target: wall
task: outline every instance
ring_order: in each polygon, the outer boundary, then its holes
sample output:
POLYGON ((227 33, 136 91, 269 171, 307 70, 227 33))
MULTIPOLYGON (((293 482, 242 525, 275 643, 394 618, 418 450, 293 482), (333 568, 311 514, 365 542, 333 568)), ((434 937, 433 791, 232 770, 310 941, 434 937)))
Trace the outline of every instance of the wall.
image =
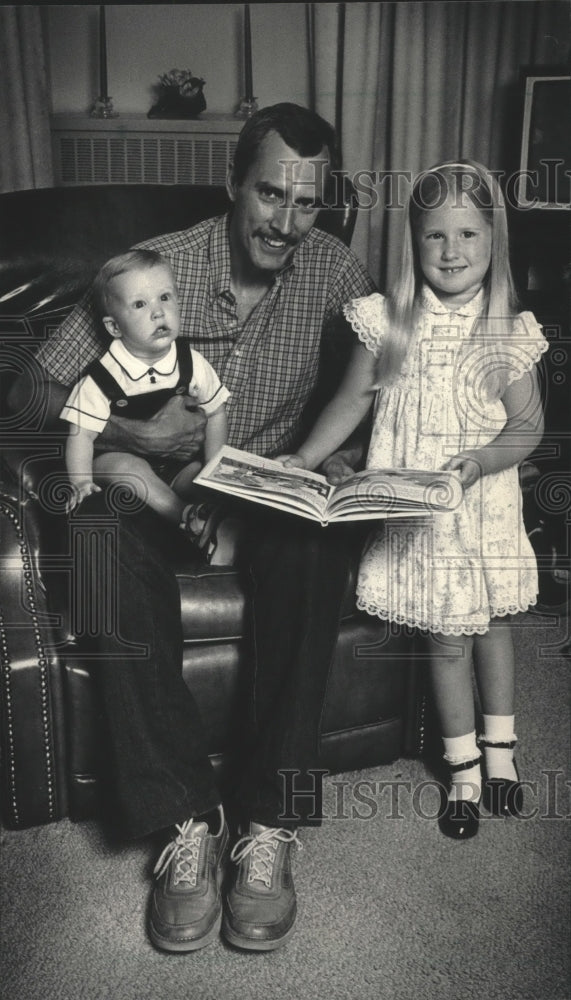
MULTIPOLYGON (((208 111, 233 112, 243 94, 243 4, 141 4, 106 6, 108 66, 108 89, 118 112, 147 112, 153 103, 153 87, 159 74, 172 68, 189 69, 207 82, 204 90, 208 111)), ((254 91, 261 107, 284 99, 308 104, 308 73, 304 3, 251 4, 253 76, 254 91)), ((50 5, 43 8, 47 27, 53 112, 88 111, 98 93, 98 7, 90 5, 50 5)))

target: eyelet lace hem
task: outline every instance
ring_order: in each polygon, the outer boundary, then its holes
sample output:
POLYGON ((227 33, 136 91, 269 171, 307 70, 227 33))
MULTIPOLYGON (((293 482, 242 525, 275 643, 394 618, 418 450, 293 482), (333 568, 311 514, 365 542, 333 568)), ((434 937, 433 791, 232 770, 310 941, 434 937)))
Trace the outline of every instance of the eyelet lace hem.
POLYGON ((507 381, 508 385, 522 377, 525 372, 532 370, 537 363, 541 360, 542 356, 549 348, 549 342, 544 338, 538 325, 538 334, 537 338, 531 339, 523 344, 517 346, 522 349, 516 359, 514 352, 512 352, 512 361, 517 360, 518 363, 514 370, 509 372, 507 381))
MULTIPOLYGON (((442 622, 430 622, 400 614, 380 608, 359 596, 356 603, 358 608, 385 621, 390 621, 396 624, 444 635, 464 635, 485 634, 489 631, 490 623, 467 625, 454 625, 442 622)), ((490 619, 526 612, 537 603, 537 595, 518 605, 511 605, 507 607, 490 607, 489 611, 490 619)))
POLYGON ((366 347, 376 355, 380 347, 380 333, 382 321, 386 315, 386 310, 381 311, 381 304, 383 300, 379 293, 375 294, 366 298, 352 300, 342 306, 345 317, 366 347))

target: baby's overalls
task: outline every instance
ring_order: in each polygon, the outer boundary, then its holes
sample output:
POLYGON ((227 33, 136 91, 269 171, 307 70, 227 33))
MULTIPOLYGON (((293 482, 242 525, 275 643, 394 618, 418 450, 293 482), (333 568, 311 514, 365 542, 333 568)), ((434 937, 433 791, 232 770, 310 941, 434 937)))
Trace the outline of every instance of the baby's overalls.
MULTIPOLYGON (((178 380, 175 386, 130 396, 125 394, 124 390, 101 362, 97 360, 91 363, 84 373, 90 376, 109 401, 111 414, 132 419, 143 420, 149 419, 155 415, 169 399, 176 395, 188 395, 188 387, 193 377, 193 366, 190 341, 184 338, 178 338, 175 342, 179 372, 178 380)), ((188 462, 166 457, 141 455, 149 464, 160 478, 170 484, 178 473, 188 462)), ((147 373, 153 381, 154 370, 151 366, 147 373)))

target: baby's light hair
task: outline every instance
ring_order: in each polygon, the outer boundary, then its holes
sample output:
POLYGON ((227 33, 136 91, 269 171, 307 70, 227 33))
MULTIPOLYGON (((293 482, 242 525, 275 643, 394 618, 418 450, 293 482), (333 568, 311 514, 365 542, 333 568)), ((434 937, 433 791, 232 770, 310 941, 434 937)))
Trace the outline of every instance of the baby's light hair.
POLYGON ((95 304, 100 318, 110 314, 111 310, 110 284, 113 279, 123 274, 138 270, 145 270, 159 265, 164 266, 171 270, 169 262, 157 251, 142 248, 131 250, 111 258, 103 264, 95 278, 92 287, 95 304))
POLYGON ((418 175, 412 188, 406 212, 400 266, 396 282, 387 296, 389 331, 379 360, 377 376, 380 385, 393 381, 400 371, 407 353, 419 310, 419 296, 425 278, 421 270, 416 238, 416 231, 423 215, 443 205, 452 194, 461 205, 466 196, 491 227, 491 254, 490 265, 483 281, 484 301, 482 312, 476 320, 472 333, 490 339, 490 351, 498 354, 498 372, 495 376, 495 391, 501 392, 504 384, 499 367, 500 344, 510 335, 513 319, 517 311, 517 299, 509 261, 509 245, 506 210, 499 182, 485 166, 473 160, 458 160, 439 164, 418 175))

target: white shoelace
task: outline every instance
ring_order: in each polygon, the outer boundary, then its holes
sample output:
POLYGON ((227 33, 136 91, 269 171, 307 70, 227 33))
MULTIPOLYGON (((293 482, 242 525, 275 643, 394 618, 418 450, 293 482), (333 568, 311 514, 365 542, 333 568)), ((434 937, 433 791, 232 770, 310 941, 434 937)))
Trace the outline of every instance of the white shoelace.
POLYGON ((238 863, 251 854, 250 866, 247 879, 249 884, 258 881, 262 882, 266 887, 270 888, 273 874, 273 869, 279 841, 286 843, 294 842, 298 849, 302 849, 302 845, 298 838, 297 832, 279 828, 267 828, 255 834, 247 834, 239 839, 232 850, 230 857, 234 862, 238 863))
POLYGON ((193 818, 181 825, 177 824, 178 836, 167 845, 161 854, 154 868, 154 873, 158 878, 165 873, 170 864, 174 862, 174 870, 173 881, 175 886, 182 882, 186 882, 192 887, 196 887, 197 881, 199 852, 204 833, 207 829, 205 824, 200 824, 201 829, 197 830, 193 818))

